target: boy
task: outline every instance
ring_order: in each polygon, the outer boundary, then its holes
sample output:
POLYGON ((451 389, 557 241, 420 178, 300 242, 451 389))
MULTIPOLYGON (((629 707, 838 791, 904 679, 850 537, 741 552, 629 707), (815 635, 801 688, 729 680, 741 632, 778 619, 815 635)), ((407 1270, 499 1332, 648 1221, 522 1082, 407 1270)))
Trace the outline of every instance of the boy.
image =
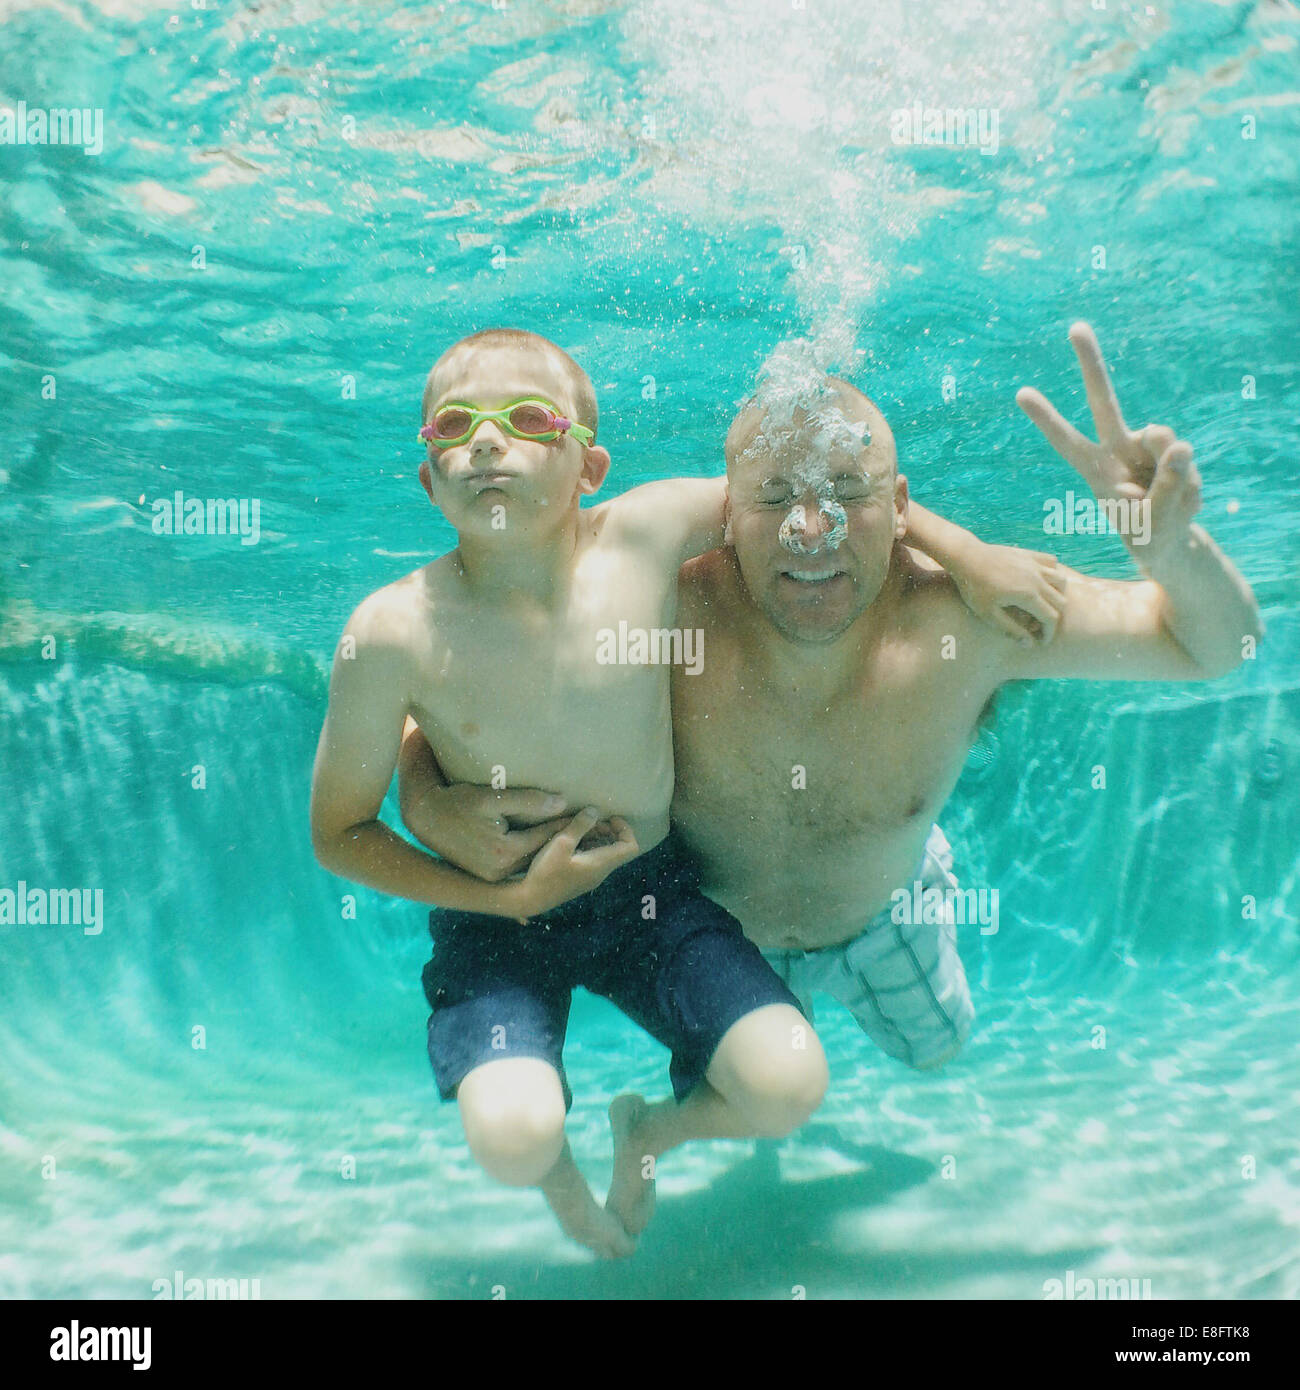
POLYGON ((650 484, 588 511, 578 504, 605 479, 610 454, 595 444, 596 410, 590 380, 568 355, 537 335, 492 329, 458 342, 435 363, 424 392, 422 485, 458 532, 457 549, 368 597, 351 616, 338 650, 314 773, 311 812, 314 850, 325 868, 374 888, 450 910, 431 920, 438 939, 424 978, 430 1003, 429 1050, 442 1098, 458 1100, 469 1147, 485 1170, 509 1184, 540 1186, 566 1233, 605 1257, 629 1254, 650 1213, 654 1187, 642 1162, 690 1138, 787 1134, 819 1105, 827 1082, 824 1053, 790 993, 726 912, 701 895, 667 831, 673 781, 668 667, 598 663, 601 629, 672 627, 678 566, 721 541, 722 484, 687 480, 650 484), (539 852, 523 878, 489 885, 432 858, 378 822, 409 711, 445 768, 460 782, 557 787, 578 814, 539 852), (619 1144, 634 1118, 611 1106, 616 1145, 614 1183, 605 1207, 598 1206, 568 1151, 563 1124, 572 1099, 560 1060, 570 995, 577 983, 606 996, 673 1051, 672 1082, 679 1105, 667 1107, 655 1155, 619 1144), (584 835, 609 817, 614 842, 583 848, 584 835))

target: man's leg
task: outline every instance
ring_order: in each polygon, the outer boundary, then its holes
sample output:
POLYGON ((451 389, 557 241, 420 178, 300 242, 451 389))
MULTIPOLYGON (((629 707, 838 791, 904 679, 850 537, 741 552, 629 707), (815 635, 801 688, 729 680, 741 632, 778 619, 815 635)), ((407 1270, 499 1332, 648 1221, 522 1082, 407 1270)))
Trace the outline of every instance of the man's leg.
POLYGON ((641 1233, 653 1212, 653 1177, 657 1158, 691 1139, 784 1137, 807 1121, 822 1102, 828 1082, 828 1067, 819 1039, 803 1015, 791 1005, 778 1003, 751 1010, 729 1028, 716 1048, 703 1079, 683 1101, 666 1100, 650 1104, 638 1095, 619 1096, 609 1108, 615 1139, 614 1177, 605 1206, 618 1216, 632 1236, 641 1233))
POLYGON ((514 1057, 485 1063, 468 1072, 458 1086, 457 1097, 468 1144, 476 1160, 494 1178, 512 1186, 538 1186, 568 1236, 606 1257, 631 1255, 635 1246, 619 1221, 597 1203, 574 1161, 564 1135, 565 1101, 560 1075, 549 1063, 533 1057, 514 1057))
MULTIPOLYGON (((974 1015, 969 985, 959 953, 953 902, 948 898, 934 922, 895 924, 888 910, 881 912, 858 938, 825 952, 815 984, 833 994, 849 1008, 865 1032, 887 1053, 915 1070, 932 1071, 957 1056, 971 1031, 974 1015)), ((953 856, 947 840, 937 824, 932 830, 914 880, 924 890, 961 891, 952 870, 953 856)), ((902 885, 910 894, 915 884, 902 885)))

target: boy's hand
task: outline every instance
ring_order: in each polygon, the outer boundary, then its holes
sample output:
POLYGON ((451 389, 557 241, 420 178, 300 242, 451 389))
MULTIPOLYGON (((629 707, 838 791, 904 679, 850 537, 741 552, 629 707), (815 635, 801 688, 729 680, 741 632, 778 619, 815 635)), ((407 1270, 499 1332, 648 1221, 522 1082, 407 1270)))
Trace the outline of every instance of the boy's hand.
POLYGON ((948 570, 968 608, 977 616, 1029 646, 1037 638, 1046 643, 1051 641, 1064 611, 1066 580, 1056 556, 1013 547, 977 542, 963 550, 961 564, 949 558, 948 570))
POLYGON ((612 843, 582 850, 581 843, 602 819, 593 807, 580 812, 535 855, 526 875, 518 886, 522 922, 596 888, 614 869, 636 857, 640 849, 630 828, 620 817, 610 818, 608 825, 616 837, 612 843))
POLYGON ((572 820, 563 796, 524 788, 498 791, 467 783, 421 787, 418 797, 411 797, 402 806, 403 824, 417 839, 456 866, 488 882, 498 882, 522 871, 536 851, 572 820))

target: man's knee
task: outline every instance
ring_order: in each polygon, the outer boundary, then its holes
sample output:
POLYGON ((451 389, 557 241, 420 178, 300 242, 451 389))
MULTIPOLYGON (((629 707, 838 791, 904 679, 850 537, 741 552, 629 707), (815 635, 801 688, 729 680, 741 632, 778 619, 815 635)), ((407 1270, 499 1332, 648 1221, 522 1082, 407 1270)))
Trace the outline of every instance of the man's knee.
POLYGON ((465 1075, 457 1092, 466 1138, 474 1158, 496 1180, 515 1186, 535 1186, 554 1165, 564 1147, 565 1108, 562 1086, 554 1068, 538 1058, 512 1058, 484 1064, 465 1075))
POLYGON ((906 1059, 909 1066, 918 1071, 933 1071, 942 1067, 960 1053, 969 1036, 974 1015, 968 1012, 960 1015, 954 1023, 951 1043, 941 1051, 920 1061, 906 1059))
POLYGON ((914 1061, 910 1063, 912 1069, 920 1071, 934 1071, 940 1069, 959 1054, 965 1041, 957 1041, 950 1048, 935 1056, 921 1061, 914 1061))
POLYGON ((746 1119, 756 1137, 784 1137, 805 1123, 822 1103, 829 1079, 826 1059, 818 1037, 803 1015, 789 1005, 779 1004, 761 1007, 742 1018, 728 1030, 714 1055, 708 1074, 709 1083, 746 1119))

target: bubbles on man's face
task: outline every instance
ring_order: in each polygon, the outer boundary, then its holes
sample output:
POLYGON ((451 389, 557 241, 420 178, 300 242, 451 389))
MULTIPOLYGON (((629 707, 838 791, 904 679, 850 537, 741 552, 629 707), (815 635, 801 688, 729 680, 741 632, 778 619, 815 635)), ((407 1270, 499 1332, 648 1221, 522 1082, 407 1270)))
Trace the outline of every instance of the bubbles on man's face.
POLYGON ((795 339, 778 344, 760 370, 761 382, 754 401, 760 422, 749 445, 741 454, 742 459, 766 458, 785 466, 798 490, 823 492, 828 488, 832 469, 857 459, 872 440, 867 421, 850 419, 839 391, 827 375, 823 349, 806 339, 795 339))
POLYGON ((797 504, 791 508, 778 530, 778 539, 782 546, 796 556, 806 557, 837 549, 847 539, 847 515, 843 507, 831 496, 819 494, 818 505, 819 532, 809 540, 807 515, 803 505, 797 504))

